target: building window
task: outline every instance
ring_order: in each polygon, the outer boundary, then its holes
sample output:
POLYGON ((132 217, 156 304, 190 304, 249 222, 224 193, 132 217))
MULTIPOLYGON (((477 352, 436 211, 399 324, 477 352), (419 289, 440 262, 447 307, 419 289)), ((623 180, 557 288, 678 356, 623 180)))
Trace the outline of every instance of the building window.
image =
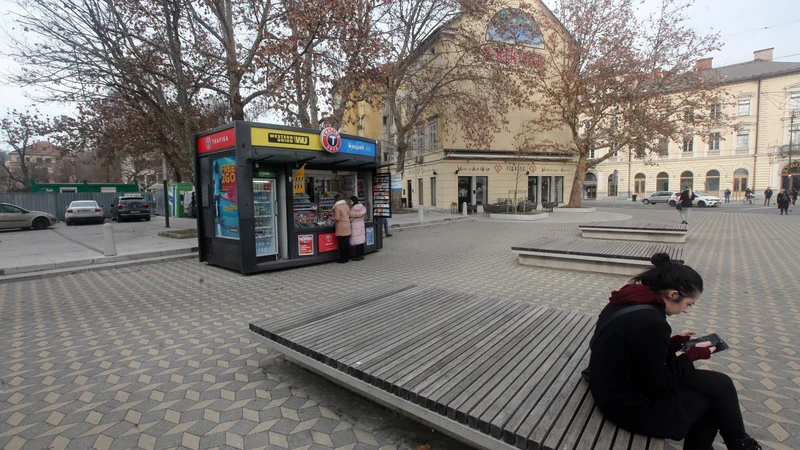
POLYGON ((705 189, 706 193, 715 196, 719 194, 720 176, 719 171, 715 170, 711 170, 706 173, 705 189))
POLYGON ((387 119, 389 118, 388 115, 383 115, 382 120, 382 122, 384 126, 388 125, 389 120, 387 119))
POLYGON ((436 149, 437 137, 437 119, 433 119, 428 121, 428 151, 433 151, 436 149))
POLYGON ((669 147, 669 139, 666 137, 661 137, 659 140, 658 149, 658 153, 661 155, 668 155, 669 147))
POLYGON ((436 177, 432 177, 430 178, 431 188, 431 206, 435 206, 437 205, 436 200, 436 177))
POLYGON ((789 110, 793 112, 796 111, 800 111, 800 92, 794 92, 790 94, 789 105, 789 110))
POLYGON ((740 168, 735 171, 733 177, 733 189, 734 195, 738 196, 744 193, 748 186, 748 178, 749 174, 748 170, 740 168))
POLYGON ((45 161, 47 163, 51 163, 51 158, 46 158, 45 161))
POLYGON ((595 149, 590 149, 592 150, 588 150, 587 157, 587 159, 595 159, 596 157, 595 153, 595 149))
POLYGON ((618 188, 616 184, 614 184, 614 176, 613 174, 608 176, 608 196, 613 197, 617 196, 618 188))
POLYGON ((637 173, 634 178, 634 193, 638 195, 644 195, 646 191, 646 175, 642 173, 637 173))
POLYGON ((693 173, 690 171, 685 171, 681 174, 680 179, 680 184, 679 189, 693 188, 693 173))
POLYGON ((684 153, 692 153, 693 151, 693 137, 691 136, 686 136, 688 137, 684 137, 682 149, 684 153))
POLYGON ((687 123, 692 123, 694 120, 694 114, 692 109, 688 108, 684 110, 684 121, 687 123))
POLYGON ((656 191, 669 191, 669 175, 665 172, 661 172, 657 175, 656 182, 656 191))
POLYGON ((750 115, 750 99, 747 99, 743 100, 739 100, 738 103, 738 115, 739 117, 748 116, 750 115))
POLYGON ((714 132, 716 133, 711 133, 710 137, 708 150, 711 152, 718 152, 720 149, 721 134, 718 132, 714 132))
POLYGON ((749 130, 739 130, 737 133, 736 149, 749 149, 749 130))
POLYGON ((713 119, 717 119, 721 118, 722 114, 722 109, 720 104, 712 104, 710 108, 710 118, 713 119))

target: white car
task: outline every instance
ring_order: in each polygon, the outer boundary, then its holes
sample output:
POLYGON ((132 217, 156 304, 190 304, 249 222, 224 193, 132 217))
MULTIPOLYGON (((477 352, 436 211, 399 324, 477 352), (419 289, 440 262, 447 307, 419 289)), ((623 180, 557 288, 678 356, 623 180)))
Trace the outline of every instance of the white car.
MULTIPOLYGON (((716 207, 721 203, 721 199, 718 197, 709 195, 701 191, 694 191, 695 198, 692 204, 699 207, 716 207)), ((669 206, 675 207, 681 196, 681 192, 677 192, 673 194, 668 203, 669 206)))
POLYGON ((68 226, 76 223, 104 223, 104 213, 102 208, 96 201, 90 200, 72 201, 65 214, 65 221, 68 226))

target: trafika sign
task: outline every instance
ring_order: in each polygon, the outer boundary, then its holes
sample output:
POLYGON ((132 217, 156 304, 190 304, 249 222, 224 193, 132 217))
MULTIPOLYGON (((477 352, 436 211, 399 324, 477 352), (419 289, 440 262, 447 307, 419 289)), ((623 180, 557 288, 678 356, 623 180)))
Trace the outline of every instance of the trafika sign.
POLYGON ((235 147, 235 131, 233 127, 198 139, 197 142, 197 150, 199 154, 235 147))
POLYGON ((330 153, 337 153, 341 147, 342 144, 340 135, 335 129, 331 127, 327 127, 321 131, 320 136, 322 145, 325 150, 330 153))

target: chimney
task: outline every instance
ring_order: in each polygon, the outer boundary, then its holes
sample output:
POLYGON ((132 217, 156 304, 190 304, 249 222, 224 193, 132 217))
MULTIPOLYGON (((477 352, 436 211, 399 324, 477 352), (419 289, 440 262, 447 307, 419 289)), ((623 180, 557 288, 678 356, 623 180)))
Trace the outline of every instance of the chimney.
POLYGON ((758 60, 767 61, 772 61, 773 57, 773 52, 774 48, 769 48, 760 50, 754 52, 754 61, 760 61, 758 60))
POLYGON ((695 67, 696 70, 708 70, 712 68, 712 64, 713 58, 705 58, 697 61, 695 67))

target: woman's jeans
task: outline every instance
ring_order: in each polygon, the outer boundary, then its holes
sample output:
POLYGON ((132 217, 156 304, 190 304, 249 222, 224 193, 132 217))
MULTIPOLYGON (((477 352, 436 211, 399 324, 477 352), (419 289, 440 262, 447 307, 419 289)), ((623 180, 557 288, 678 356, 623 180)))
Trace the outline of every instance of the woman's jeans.
POLYGON ((688 223, 690 214, 691 207, 682 207, 681 211, 680 209, 680 214, 682 221, 684 221, 688 223))

